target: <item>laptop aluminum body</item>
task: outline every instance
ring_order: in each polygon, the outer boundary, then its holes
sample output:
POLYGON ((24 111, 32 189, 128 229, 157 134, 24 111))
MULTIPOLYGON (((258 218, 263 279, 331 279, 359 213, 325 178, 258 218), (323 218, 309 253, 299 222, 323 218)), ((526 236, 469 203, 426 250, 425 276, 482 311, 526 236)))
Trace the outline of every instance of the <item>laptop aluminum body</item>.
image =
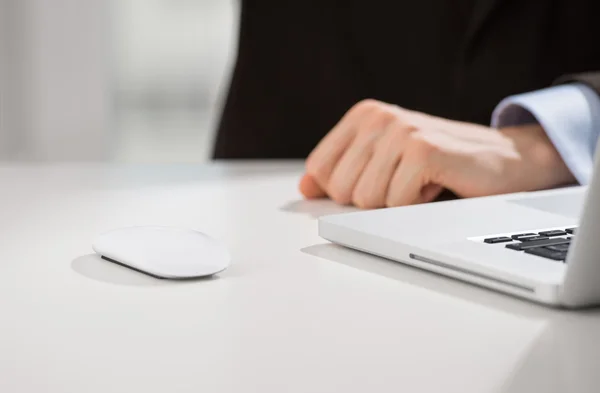
MULTIPOLYGON (((533 301, 557 307, 576 308, 600 304, 600 160, 596 159, 593 178, 589 186, 439 202, 410 206, 324 216, 319 219, 319 236, 337 244, 533 301), (560 233, 564 235, 549 237, 551 245, 542 248, 519 250, 526 243, 511 238, 521 234, 532 234, 541 239, 540 232, 544 234, 560 233), (559 250, 569 242, 564 261, 551 259, 529 253, 541 251, 554 255, 552 250, 559 250), (564 230, 574 231, 574 236, 564 230)), ((548 240, 542 240, 541 244, 547 244, 548 240)))

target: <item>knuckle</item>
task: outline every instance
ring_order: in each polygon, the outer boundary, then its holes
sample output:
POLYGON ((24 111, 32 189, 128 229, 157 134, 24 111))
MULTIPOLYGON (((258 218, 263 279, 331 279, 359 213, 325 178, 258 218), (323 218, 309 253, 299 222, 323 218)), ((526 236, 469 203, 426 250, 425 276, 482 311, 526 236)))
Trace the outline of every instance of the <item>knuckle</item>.
POLYGON ((370 198, 367 196, 357 196, 353 198, 353 204, 357 207, 361 209, 374 209, 380 207, 378 203, 372 198, 370 198))
POLYGON ((394 112, 387 108, 383 108, 377 112, 377 116, 378 120, 382 122, 386 125, 388 125, 396 121, 397 116, 394 112))
POLYGON ((359 208, 364 209, 371 209, 378 208, 383 206, 383 201, 380 201, 378 197, 374 192, 366 190, 360 187, 352 194, 352 204, 359 208))
POLYGON ((398 207, 400 204, 399 205, 398 201, 391 199, 387 199, 385 203, 385 205, 387 208, 398 207))
POLYGON ((345 190, 341 187, 337 186, 331 186, 333 187, 328 187, 327 193, 332 200, 338 204, 342 205, 346 205, 350 203, 351 202, 351 198, 350 193, 345 190))
POLYGON ((421 132, 413 132, 408 135, 408 142, 412 150, 416 153, 425 157, 429 157, 437 151, 437 146, 429 139, 425 133, 421 132))
POLYGON ((352 204, 357 207, 363 209, 367 208, 368 203, 363 192, 355 192, 352 197, 352 204))
MULTIPOLYGON (((369 135, 373 134, 379 131, 376 125, 376 123, 377 122, 371 121, 367 123, 366 123, 358 129, 357 135, 361 137, 369 137, 369 135)), ((362 142, 364 140, 362 139, 357 139, 362 142)))
POLYGON ((384 206, 387 208, 398 207, 403 205, 401 200, 398 195, 394 195, 390 194, 386 198, 384 202, 384 206))
POLYGON ((388 110, 384 108, 377 108, 371 112, 369 117, 364 119, 362 124, 359 129, 359 133, 364 135, 369 134, 375 133, 379 134, 388 133, 390 125, 396 121, 395 114, 388 110))
POLYGON ((388 131, 387 138, 382 138, 381 143, 383 145, 389 146, 390 145, 394 146, 402 143, 406 143, 406 140, 409 134, 413 132, 415 128, 399 121, 396 121, 388 127, 388 131))
POLYGON ((378 109, 382 107, 382 103, 374 99, 364 99, 360 101, 353 106, 351 110, 354 111, 370 112, 370 111, 378 109))
POLYGON ((405 122, 397 121, 394 128, 396 137, 403 139, 410 134, 414 133, 414 132, 418 131, 418 127, 415 125, 409 122, 405 122))

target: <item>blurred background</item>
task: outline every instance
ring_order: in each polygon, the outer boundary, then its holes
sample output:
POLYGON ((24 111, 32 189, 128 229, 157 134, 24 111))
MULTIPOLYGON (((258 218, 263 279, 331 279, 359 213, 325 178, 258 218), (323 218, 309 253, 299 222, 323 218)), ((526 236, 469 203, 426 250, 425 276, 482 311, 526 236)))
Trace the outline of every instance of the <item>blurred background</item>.
POLYGON ((215 129, 228 85, 235 54, 239 6, 236 0, 0 0, 0 160, 49 161, 184 162, 203 162, 209 158, 215 129))

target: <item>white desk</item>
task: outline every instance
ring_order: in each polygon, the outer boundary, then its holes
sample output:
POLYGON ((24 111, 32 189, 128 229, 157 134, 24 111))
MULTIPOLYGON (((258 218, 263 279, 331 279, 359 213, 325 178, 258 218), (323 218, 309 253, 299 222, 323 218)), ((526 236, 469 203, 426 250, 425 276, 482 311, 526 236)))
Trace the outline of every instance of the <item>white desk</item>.
POLYGON ((600 392, 600 313, 568 313, 544 308, 387 261, 325 244, 317 235, 316 215, 344 210, 328 202, 301 202, 296 187, 301 164, 279 164, 199 166, 150 166, 124 167, 93 165, 0 166, 0 392, 88 393, 103 392, 232 392, 283 393, 334 392, 352 393, 383 392, 600 392), (92 255, 90 243, 96 234, 119 226, 155 224, 195 227, 223 240, 231 249, 235 265, 215 279, 181 282, 156 280, 103 261, 92 255))

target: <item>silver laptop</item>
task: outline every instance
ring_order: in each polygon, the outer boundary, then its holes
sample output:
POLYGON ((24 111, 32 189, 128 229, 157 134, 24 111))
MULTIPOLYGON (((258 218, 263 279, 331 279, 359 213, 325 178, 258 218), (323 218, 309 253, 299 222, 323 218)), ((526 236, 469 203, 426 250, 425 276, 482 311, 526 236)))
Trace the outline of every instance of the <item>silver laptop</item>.
POLYGON ((419 268, 548 305, 570 308, 600 305, 600 159, 596 159, 593 178, 589 186, 440 202, 411 206, 324 216, 319 219, 319 235, 332 242, 419 268))

